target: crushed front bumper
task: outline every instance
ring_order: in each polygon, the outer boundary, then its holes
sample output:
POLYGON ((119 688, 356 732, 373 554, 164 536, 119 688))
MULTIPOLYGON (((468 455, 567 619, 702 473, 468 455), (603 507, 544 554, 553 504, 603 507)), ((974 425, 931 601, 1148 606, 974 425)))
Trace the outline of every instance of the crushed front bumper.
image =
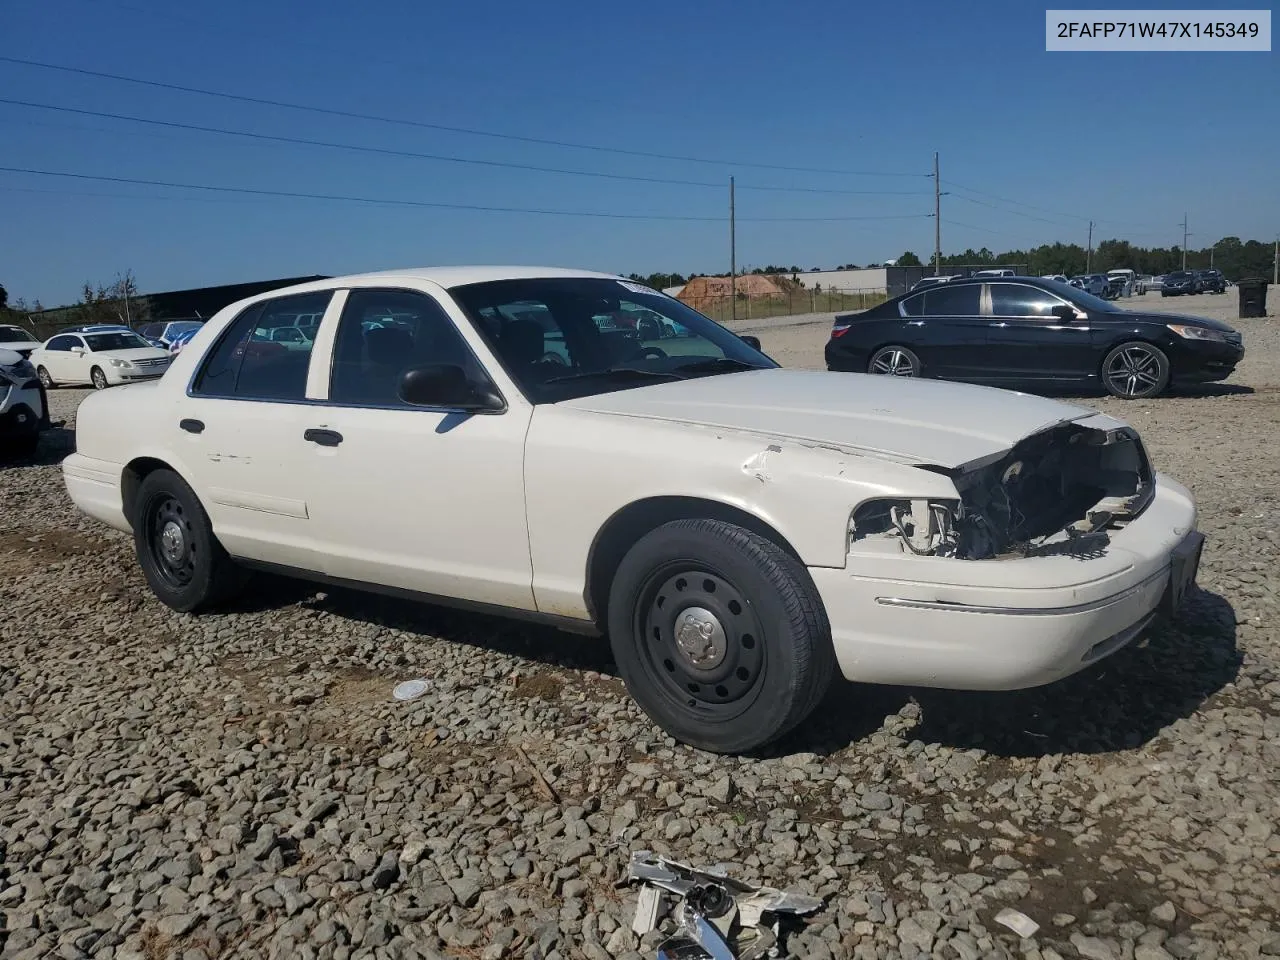
POLYGON ((1128 644, 1158 615, 1173 608, 1194 580, 1203 538, 1196 531, 1196 508, 1190 492, 1170 478, 1158 475, 1155 495, 1145 512, 1122 529, 1109 532, 1103 546, 1092 553, 981 561, 931 557, 849 555, 845 569, 809 568, 831 621, 835 650, 843 675, 854 681, 973 690, 1009 690, 1043 685, 1077 672, 1128 644))

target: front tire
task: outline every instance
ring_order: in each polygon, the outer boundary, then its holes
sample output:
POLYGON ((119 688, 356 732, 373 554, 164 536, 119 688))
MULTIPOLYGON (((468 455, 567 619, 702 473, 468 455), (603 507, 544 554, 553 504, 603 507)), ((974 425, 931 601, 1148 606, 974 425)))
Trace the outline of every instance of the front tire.
POLYGON ((91 369, 91 382, 93 387, 97 390, 104 390, 110 385, 102 369, 96 366, 91 369))
POLYGON ((1111 395, 1124 399, 1143 399, 1157 396, 1166 389, 1170 376, 1170 365, 1166 354, 1153 344, 1136 341, 1121 344, 1109 351, 1102 364, 1102 376, 1103 384, 1111 395))
POLYGON ((194 492, 176 472, 162 469, 148 474, 138 489, 132 516, 137 559, 152 591, 167 606, 180 612, 199 612, 216 606, 235 595, 244 585, 248 574, 232 560, 215 537, 208 517, 194 492))
POLYGON ((46 368, 40 365, 37 369, 37 376, 43 387, 47 390, 55 388, 57 385, 52 379, 46 368))
POLYGON ((629 693, 654 722, 678 741, 715 753, 739 753, 759 748, 779 738, 805 720, 820 701, 836 669, 829 624, 806 567, 769 540, 739 526, 707 518, 671 521, 650 532, 634 545, 618 567, 609 595, 608 629, 615 660, 629 693))
POLYGON ((888 345, 877 350, 870 359, 867 370, 869 374, 885 375, 911 378, 922 376, 922 365, 918 355, 908 348, 897 345, 888 345))

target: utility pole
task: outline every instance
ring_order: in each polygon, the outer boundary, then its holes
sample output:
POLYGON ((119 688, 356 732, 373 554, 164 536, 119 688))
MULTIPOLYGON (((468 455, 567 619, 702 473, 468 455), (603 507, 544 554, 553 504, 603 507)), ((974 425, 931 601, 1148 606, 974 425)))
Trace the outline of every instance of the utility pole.
POLYGON ((1273 266, 1273 286, 1280 286, 1280 234, 1278 234, 1275 243, 1273 266))
POLYGON ((735 211, 735 190, 734 177, 730 175, 729 194, 729 210, 731 253, 731 319, 736 322, 736 234, 735 211))
POLYGON ((1093 221, 1090 219, 1088 226, 1088 241, 1086 263, 1086 273, 1091 272, 1092 240, 1093 221))
POLYGON ((935 203, 935 255, 934 260, 935 276, 940 276, 941 247, 940 242, 940 195, 939 154, 935 150, 934 159, 935 203))
POLYGON ((1187 244, 1189 235, 1188 228, 1188 220, 1187 215, 1184 211, 1184 219, 1181 224, 1183 228, 1182 260, 1181 269, 1185 271, 1187 263, 1187 244))

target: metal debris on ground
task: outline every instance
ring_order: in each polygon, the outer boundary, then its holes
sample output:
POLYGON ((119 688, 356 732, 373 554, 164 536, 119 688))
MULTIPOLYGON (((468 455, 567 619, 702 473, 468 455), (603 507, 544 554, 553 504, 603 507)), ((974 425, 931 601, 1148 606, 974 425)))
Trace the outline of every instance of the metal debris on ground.
POLYGON ((699 869, 644 850, 633 852, 627 873, 619 885, 642 883, 631 930, 641 936, 658 928, 668 917, 677 924, 673 934, 658 947, 657 960, 753 960, 778 956, 784 918, 803 916, 823 908, 822 899, 769 887, 755 887, 728 877, 728 865, 721 864, 699 869))

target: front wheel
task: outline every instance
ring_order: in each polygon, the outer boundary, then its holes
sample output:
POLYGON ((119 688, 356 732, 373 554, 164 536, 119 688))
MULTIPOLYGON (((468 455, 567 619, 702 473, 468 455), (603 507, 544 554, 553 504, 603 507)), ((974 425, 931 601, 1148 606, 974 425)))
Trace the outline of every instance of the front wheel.
POLYGON ((138 490, 132 517, 136 556, 153 593, 166 605, 181 612, 197 612, 211 608, 233 596, 244 585, 247 575, 229 556, 215 537, 208 517, 194 492, 178 474, 170 470, 161 469, 148 474, 138 490))
POLYGON ((822 697, 836 669, 828 621, 811 578, 803 565, 772 542, 737 525, 709 519, 689 519, 667 522, 638 541, 619 564, 609 595, 608 628, 613 654, 627 689, 648 716, 674 739, 715 753, 741 753, 772 742, 806 720, 822 697))
POLYGON ((903 346, 892 345, 881 348, 874 353, 869 362, 867 373, 903 377, 922 377, 922 367, 919 357, 911 350, 903 346))
POLYGON ((40 365, 37 369, 37 376, 41 384, 46 390, 52 389, 57 385, 52 379, 46 368, 40 365))
POLYGON ((102 369, 98 367, 94 367, 91 371, 91 380, 93 387, 97 390, 104 390, 110 385, 102 369))
POLYGON ((1152 344, 1141 342, 1128 342, 1113 348, 1105 357, 1102 367, 1102 377, 1105 387, 1111 395, 1125 399, 1141 399, 1157 396, 1167 387, 1170 375, 1170 367, 1168 359, 1164 352, 1152 344))

